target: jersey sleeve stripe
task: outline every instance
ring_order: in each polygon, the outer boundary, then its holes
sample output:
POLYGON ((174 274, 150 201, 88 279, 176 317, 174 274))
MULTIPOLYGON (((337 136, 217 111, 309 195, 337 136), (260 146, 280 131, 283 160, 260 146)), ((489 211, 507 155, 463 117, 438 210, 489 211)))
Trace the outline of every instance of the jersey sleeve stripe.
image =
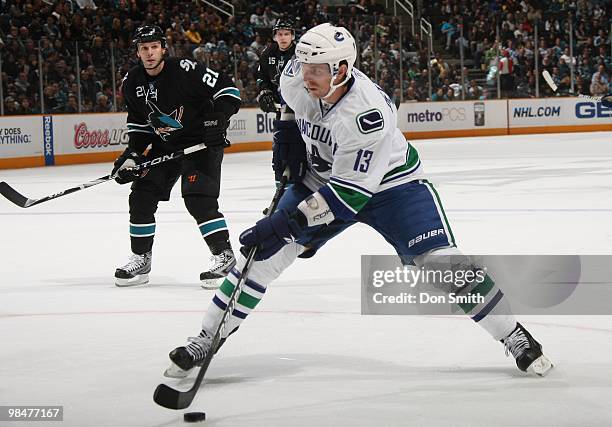
POLYGON ((353 183, 346 181, 340 179, 336 177, 330 177, 330 181, 341 186, 350 188, 356 191, 360 192, 365 195, 370 197, 374 194, 372 192, 368 190, 353 183))
POLYGON ((240 99, 240 92, 237 88, 233 87, 227 87, 222 89, 213 95, 213 99, 217 99, 218 97, 225 96, 231 96, 240 99))
POLYGON ((137 129, 128 129, 127 133, 139 133, 154 134, 154 132, 150 130, 146 130, 142 129, 143 130, 137 129))
POLYGON ((383 184, 402 178, 411 174, 414 172, 421 166, 421 162, 420 161, 411 168, 406 170, 400 171, 398 173, 391 175, 387 174, 381 182, 381 184, 383 184))
POLYGON ((384 175, 381 184, 383 184, 410 174, 418 169, 421 164, 420 159, 416 150, 412 148, 412 147, 409 143, 406 155, 406 160, 405 164, 395 168, 389 172, 384 175))
POLYGON ((132 127, 136 127, 143 128, 151 127, 150 124, 146 124, 132 123, 128 122, 127 125, 128 128, 132 127))
POLYGON ((370 199, 370 197, 347 187, 343 187, 333 183, 329 183, 321 188, 320 187, 319 192, 325 199, 336 218, 349 219, 353 218, 358 211, 361 210, 370 199))
POLYGON ((362 209, 365 204, 370 200, 370 196, 364 195, 364 194, 349 188, 332 183, 327 184, 332 190, 334 194, 341 201, 355 213, 362 209))

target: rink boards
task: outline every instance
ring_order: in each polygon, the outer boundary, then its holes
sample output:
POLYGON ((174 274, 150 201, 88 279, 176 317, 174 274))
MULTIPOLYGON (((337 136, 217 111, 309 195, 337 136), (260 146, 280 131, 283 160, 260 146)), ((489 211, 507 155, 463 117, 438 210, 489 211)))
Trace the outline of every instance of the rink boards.
MULTIPOLYGON (((604 107, 600 102, 584 98, 548 98, 544 99, 523 99, 476 101, 409 103, 401 104, 398 111, 398 125, 408 139, 415 139, 545 133, 599 131, 612 131, 612 109, 604 107)), ((128 142, 125 112, 99 114, 13 116, 0 118, 0 169, 113 161, 128 142)), ((255 108, 243 108, 232 118, 228 130, 228 138, 233 145, 226 152, 254 151, 270 149, 271 145, 274 114, 266 114, 255 108)))

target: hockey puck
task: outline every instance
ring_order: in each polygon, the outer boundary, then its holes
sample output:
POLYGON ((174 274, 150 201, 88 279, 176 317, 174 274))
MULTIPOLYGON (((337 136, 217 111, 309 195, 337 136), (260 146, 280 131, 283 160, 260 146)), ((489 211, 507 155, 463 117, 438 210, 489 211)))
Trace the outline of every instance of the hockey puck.
POLYGON ((206 417, 206 416, 205 412, 189 412, 184 414, 184 421, 187 422, 191 423, 205 421, 206 417))

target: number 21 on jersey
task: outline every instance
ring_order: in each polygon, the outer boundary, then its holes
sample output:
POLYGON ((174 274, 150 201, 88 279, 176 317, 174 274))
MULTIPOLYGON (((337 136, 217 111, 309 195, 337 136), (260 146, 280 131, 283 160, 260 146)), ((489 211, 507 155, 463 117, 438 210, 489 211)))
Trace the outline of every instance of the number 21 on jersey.
MULTIPOLYGON (((206 72, 202 78, 202 82, 213 88, 216 84, 219 77, 219 73, 214 71, 209 68, 206 68, 206 72)), ((188 72, 192 70, 195 70, 196 66, 196 62, 186 59, 182 59, 179 64, 181 68, 188 72)))

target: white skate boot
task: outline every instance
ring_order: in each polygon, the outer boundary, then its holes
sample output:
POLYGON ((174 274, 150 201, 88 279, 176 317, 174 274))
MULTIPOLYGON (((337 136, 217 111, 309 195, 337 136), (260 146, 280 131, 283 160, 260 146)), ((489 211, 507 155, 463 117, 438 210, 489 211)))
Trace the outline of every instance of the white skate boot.
POLYGON ((151 270, 152 251, 150 251, 142 255, 134 254, 131 255, 127 264, 117 269, 115 273, 115 282, 116 286, 121 287, 135 286, 136 285, 147 284, 149 280, 148 274, 151 270))
POLYGON ((212 290, 219 288, 224 278, 228 275, 230 271, 236 264, 236 259, 231 249, 227 249, 220 253, 211 257, 212 265, 209 270, 200 274, 200 279, 202 283, 202 288, 212 290))

